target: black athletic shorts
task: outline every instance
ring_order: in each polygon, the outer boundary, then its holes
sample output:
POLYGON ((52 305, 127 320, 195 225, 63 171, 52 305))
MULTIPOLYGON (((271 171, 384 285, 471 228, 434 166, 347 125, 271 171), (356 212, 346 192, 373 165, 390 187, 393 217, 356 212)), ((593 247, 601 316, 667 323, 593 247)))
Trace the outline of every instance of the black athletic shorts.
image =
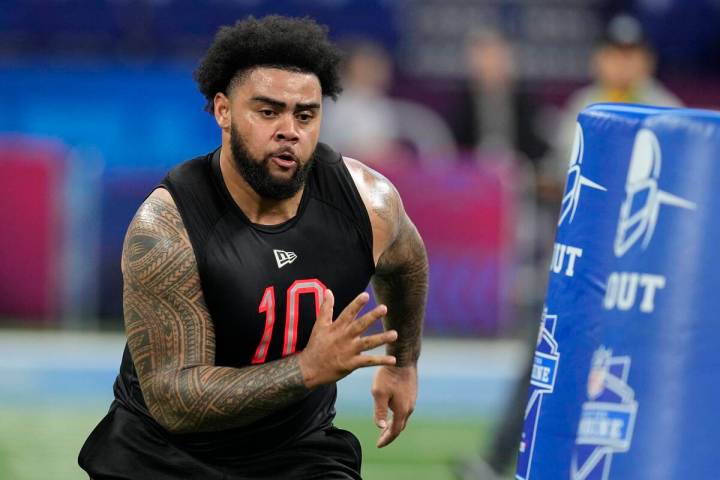
POLYGON ((93 480, 173 480, 177 479, 200 480, 252 480, 256 479, 299 480, 360 480, 361 448, 359 441, 352 433, 332 426, 301 438, 281 450, 230 465, 223 465, 202 461, 150 432, 139 417, 119 405, 110 411, 91 434, 80 452, 79 463, 93 480))

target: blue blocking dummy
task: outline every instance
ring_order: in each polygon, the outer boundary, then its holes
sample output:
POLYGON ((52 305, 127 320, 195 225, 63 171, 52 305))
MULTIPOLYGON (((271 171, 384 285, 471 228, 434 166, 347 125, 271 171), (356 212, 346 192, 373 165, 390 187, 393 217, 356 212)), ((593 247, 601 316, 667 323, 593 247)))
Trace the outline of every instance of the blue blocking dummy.
POLYGON ((720 114, 700 110, 670 109, 617 104, 599 104, 580 113, 559 219, 547 296, 539 332, 516 475, 519 480, 676 480, 720 478, 720 456, 716 453, 720 431, 720 195, 720 114))

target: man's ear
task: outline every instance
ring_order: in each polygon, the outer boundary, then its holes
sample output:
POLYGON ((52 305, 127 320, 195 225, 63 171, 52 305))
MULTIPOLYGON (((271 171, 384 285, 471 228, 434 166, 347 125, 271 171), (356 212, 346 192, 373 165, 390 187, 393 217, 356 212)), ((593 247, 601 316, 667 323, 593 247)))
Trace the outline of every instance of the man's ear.
POLYGON ((214 116, 218 125, 222 129, 230 129, 231 123, 230 100, 223 92, 217 92, 214 98, 214 116))

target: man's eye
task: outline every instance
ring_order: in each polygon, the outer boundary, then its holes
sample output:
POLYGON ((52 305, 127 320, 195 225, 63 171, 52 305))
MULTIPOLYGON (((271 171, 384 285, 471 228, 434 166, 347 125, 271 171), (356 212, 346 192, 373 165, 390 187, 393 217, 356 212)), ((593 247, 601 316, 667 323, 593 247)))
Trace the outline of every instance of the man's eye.
POLYGON ((301 113, 297 115, 298 120, 305 122, 309 121, 313 118, 311 114, 305 113, 301 113))
POLYGON ((275 114, 276 113, 272 110, 268 109, 265 109, 260 111, 261 115, 262 115, 269 118, 274 116, 275 114))

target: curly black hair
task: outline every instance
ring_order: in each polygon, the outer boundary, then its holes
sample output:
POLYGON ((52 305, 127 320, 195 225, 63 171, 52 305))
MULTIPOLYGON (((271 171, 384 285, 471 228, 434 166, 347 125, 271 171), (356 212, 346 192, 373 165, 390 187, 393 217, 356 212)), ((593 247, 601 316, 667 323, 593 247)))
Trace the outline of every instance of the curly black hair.
POLYGON ((318 24, 310 18, 292 18, 274 15, 257 19, 251 16, 237 22, 232 26, 220 27, 212 44, 193 75, 199 89, 207 101, 205 109, 212 114, 215 95, 219 92, 226 92, 234 79, 241 78, 244 73, 257 66, 270 66, 315 74, 319 80, 323 95, 336 99, 342 90, 338 70, 341 59, 341 52, 327 40, 327 27, 318 24))

